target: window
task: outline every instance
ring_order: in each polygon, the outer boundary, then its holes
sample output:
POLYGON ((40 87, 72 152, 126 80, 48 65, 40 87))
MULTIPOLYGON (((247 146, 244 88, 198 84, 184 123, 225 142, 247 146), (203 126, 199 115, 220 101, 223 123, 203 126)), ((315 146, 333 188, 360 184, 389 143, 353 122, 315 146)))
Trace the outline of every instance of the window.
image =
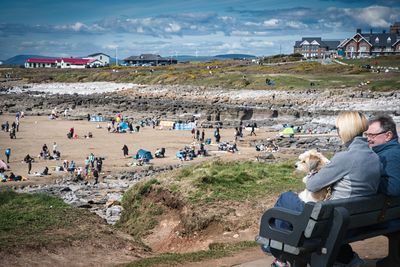
POLYGON ((102 56, 100 56, 100 61, 102 58, 102 56))
POLYGON ((390 44, 391 42, 391 38, 389 36, 387 39, 387 43, 390 44))
POLYGON ((379 43, 379 38, 377 37, 376 36, 375 43, 379 43))

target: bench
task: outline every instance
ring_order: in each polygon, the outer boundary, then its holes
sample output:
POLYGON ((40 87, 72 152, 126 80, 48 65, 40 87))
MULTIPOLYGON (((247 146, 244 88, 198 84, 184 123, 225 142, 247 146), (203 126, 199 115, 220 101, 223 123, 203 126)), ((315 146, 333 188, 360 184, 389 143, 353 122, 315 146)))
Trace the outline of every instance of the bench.
POLYGON ((304 210, 300 213, 283 208, 276 207, 269 209, 262 215, 259 233, 255 240, 262 245, 269 245, 272 253, 277 259, 289 261, 292 267, 304 267, 308 265, 314 267, 324 266, 329 267, 333 265, 340 249, 341 245, 382 235, 387 236, 389 240, 389 253, 384 266, 400 266, 400 219, 400 204, 400 197, 392 198, 382 195, 374 195, 372 196, 333 200, 314 203, 310 202, 305 204, 304 210), (289 230, 276 227, 275 223, 276 219, 288 222, 291 226, 289 230))

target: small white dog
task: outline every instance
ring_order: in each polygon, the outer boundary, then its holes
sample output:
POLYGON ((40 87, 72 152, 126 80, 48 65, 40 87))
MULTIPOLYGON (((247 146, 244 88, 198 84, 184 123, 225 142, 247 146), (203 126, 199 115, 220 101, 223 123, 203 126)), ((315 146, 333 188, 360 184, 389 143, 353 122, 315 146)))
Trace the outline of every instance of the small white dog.
MULTIPOLYGON (((320 170, 323 166, 330 162, 329 160, 315 149, 313 149, 302 153, 299 157, 299 161, 295 165, 297 170, 308 174, 303 178, 303 182, 306 183, 310 176, 314 174, 320 170)), ((299 197, 302 201, 307 202, 314 202, 321 201, 326 199, 330 192, 330 186, 317 192, 311 192, 306 189, 299 193, 299 197)))

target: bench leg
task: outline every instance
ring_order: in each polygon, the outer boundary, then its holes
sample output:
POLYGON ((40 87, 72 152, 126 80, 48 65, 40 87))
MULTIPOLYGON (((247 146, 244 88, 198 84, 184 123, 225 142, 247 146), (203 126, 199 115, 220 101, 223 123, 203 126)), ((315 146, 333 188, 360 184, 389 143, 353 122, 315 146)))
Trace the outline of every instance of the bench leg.
POLYGON ((313 253, 311 256, 311 266, 317 266, 332 267, 335 261, 340 249, 341 245, 341 241, 345 235, 347 227, 349 222, 349 218, 348 211, 342 207, 339 207, 334 209, 334 215, 332 223, 332 226, 325 242, 324 252, 318 253, 313 253))
POLYGON ((388 235, 389 243, 389 251, 388 256, 378 261, 376 264, 377 267, 398 266, 400 266, 400 233, 393 233, 395 234, 388 235))

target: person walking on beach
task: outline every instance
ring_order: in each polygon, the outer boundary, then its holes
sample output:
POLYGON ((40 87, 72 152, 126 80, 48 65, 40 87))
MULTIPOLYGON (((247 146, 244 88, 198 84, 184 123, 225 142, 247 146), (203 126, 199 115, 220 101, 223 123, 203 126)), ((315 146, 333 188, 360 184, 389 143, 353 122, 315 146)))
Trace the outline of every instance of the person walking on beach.
POLYGON ((89 157, 86 157, 86 159, 84 161, 85 175, 87 176, 89 170, 90 162, 89 157))
POLYGON ((215 133, 214 131, 214 136, 217 144, 218 142, 219 144, 221 136, 220 135, 219 128, 216 128, 215 133))
POLYGON ((28 174, 30 174, 31 173, 32 165, 33 158, 28 154, 27 154, 24 159, 24 162, 28 164, 28 174))
POLYGON ((256 123, 253 123, 251 127, 251 131, 250 136, 252 136, 254 134, 256 136, 255 130, 256 126, 256 123))
POLYGON ((201 135, 200 142, 204 142, 205 138, 205 135, 204 128, 201 133, 201 135))
POLYGON ((97 173, 101 173, 102 167, 102 159, 101 157, 97 157, 96 160, 96 170, 99 172, 97 173))
POLYGON ((72 139, 74 136, 74 129, 75 128, 71 127, 69 133, 70 131, 70 138, 72 139))
POLYGON ((129 150, 126 144, 125 143, 122 149, 123 151, 123 156, 126 157, 127 157, 129 153, 128 154, 129 150))
POLYGON ((98 182, 99 174, 97 169, 94 169, 93 171, 93 175, 95 182, 94 180, 94 184, 97 184, 98 182))
POLYGON ((56 154, 58 150, 57 149, 57 144, 55 141, 53 144, 53 154, 56 154))
POLYGON ((94 167, 94 165, 95 157, 93 153, 90 153, 89 158, 89 159, 91 166, 92 170, 94 167))
POLYGON ((15 129, 14 127, 10 129, 10 139, 16 139, 16 127, 15 129))
POLYGON ((9 163, 9 159, 11 154, 11 148, 7 148, 5 151, 5 155, 7 160, 7 163, 9 163))

